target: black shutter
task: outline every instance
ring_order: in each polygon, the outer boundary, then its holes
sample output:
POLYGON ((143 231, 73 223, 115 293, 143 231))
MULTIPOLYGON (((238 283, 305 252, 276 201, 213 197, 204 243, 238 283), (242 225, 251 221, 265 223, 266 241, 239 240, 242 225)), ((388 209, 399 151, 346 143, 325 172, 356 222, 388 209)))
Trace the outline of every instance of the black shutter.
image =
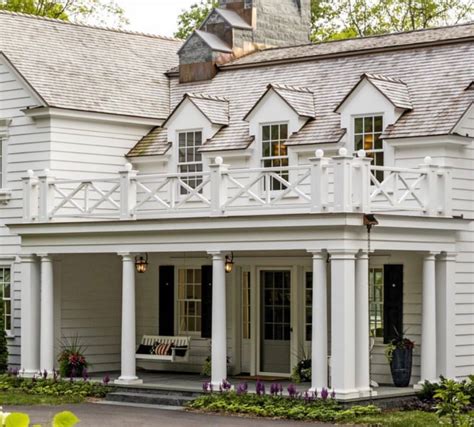
POLYGON ((202 266, 202 288, 201 321, 201 338, 212 338, 212 266, 205 265, 207 266, 202 266))
POLYGON ((402 335, 403 331, 403 265, 385 265, 384 268, 384 343, 387 343, 397 336, 397 332, 402 335))
POLYGON ((174 266, 160 266, 159 269, 159 336, 174 336, 174 266))

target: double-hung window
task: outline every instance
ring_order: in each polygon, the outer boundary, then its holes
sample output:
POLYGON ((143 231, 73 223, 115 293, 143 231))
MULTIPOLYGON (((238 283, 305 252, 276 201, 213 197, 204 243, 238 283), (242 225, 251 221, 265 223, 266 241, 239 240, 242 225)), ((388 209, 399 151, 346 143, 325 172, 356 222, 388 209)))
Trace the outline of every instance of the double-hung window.
MULTIPOLYGON (((202 131, 193 131, 189 132, 180 132, 178 135, 178 173, 189 174, 181 180, 187 185, 193 189, 195 189, 202 184, 203 179, 202 175, 203 169, 202 156, 199 150, 202 145, 202 131)), ((187 189, 181 185, 180 188, 180 194, 185 195, 189 193, 187 189)))
MULTIPOLYGON (((356 117, 354 120, 354 147, 357 152, 362 149, 366 151, 367 155, 373 159, 373 166, 384 166, 384 159, 383 140, 380 138, 383 131, 383 116, 379 115, 372 116, 356 117)), ((383 181, 383 171, 376 171, 375 175, 378 181, 383 181)))
MULTIPOLYGON (((262 128, 262 166, 265 168, 281 168, 281 171, 277 171, 275 172, 285 180, 288 180, 288 169, 289 161, 287 148, 285 144, 288 138, 288 124, 284 123, 279 124, 263 125, 262 128)), ((269 182, 269 190, 272 191, 284 190, 287 186, 278 179, 273 177, 269 182)), ((264 190, 268 190, 266 185, 264 190)))
POLYGON ((199 334, 201 331, 201 316, 202 292, 201 269, 185 268, 180 268, 178 271, 178 330, 180 335, 193 334, 199 334))
POLYGON ((11 334, 12 330, 12 317, 11 278, 11 268, 9 267, 0 266, 0 292, 1 298, 3 302, 4 322, 4 327, 7 334, 11 334))

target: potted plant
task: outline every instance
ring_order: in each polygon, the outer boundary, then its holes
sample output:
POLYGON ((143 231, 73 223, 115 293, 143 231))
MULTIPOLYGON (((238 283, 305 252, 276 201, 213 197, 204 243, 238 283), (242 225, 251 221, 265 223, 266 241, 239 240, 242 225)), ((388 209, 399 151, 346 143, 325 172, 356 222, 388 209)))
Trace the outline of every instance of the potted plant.
POLYGON ((405 332, 401 334, 396 331, 396 336, 386 346, 385 354, 390 364, 391 373, 394 385, 397 387, 406 387, 409 385, 412 371, 412 366, 413 350, 416 344, 405 336, 405 332))
POLYGON ((82 377, 86 368, 89 366, 84 355, 85 347, 80 344, 78 336, 70 340, 64 337, 60 345, 62 349, 58 357, 59 367, 59 372, 62 378, 82 377))

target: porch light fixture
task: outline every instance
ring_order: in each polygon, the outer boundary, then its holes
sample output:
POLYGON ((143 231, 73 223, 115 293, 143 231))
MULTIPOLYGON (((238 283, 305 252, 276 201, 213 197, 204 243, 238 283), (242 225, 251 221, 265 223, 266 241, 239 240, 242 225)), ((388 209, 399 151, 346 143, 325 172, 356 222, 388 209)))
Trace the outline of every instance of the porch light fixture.
POLYGON ((144 273, 147 271, 148 263, 148 253, 146 253, 145 256, 139 255, 135 257, 135 265, 137 273, 143 274, 144 273))
POLYGON ((228 255, 226 256, 225 261, 225 269, 226 273, 230 273, 233 271, 234 263, 233 251, 230 256, 228 255))

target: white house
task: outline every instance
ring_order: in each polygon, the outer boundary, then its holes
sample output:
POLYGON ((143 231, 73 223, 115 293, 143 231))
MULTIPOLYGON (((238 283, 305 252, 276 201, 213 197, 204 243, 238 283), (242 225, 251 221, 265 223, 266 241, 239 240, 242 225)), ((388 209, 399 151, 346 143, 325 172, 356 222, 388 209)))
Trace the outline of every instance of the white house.
POLYGON ((212 382, 217 385, 227 377, 226 361, 231 374, 286 376, 305 353, 312 355, 313 389, 331 386, 341 399, 367 394, 371 380, 390 385, 390 371, 383 346, 398 329, 416 342, 412 384, 442 376, 463 378, 474 372, 474 24, 308 45, 309 1, 231 0, 224 1, 185 43, 162 37, 91 27, 0 11, 0 283, 3 293, 11 363, 28 375, 55 368, 60 338, 77 336, 88 348, 86 355, 95 372, 121 371, 119 383, 140 383, 138 368, 199 373, 206 358, 212 354, 212 382), (136 358, 136 348, 145 335, 185 338, 186 349, 167 358, 136 358), (148 260, 147 272, 137 274, 135 262, 148 260))

